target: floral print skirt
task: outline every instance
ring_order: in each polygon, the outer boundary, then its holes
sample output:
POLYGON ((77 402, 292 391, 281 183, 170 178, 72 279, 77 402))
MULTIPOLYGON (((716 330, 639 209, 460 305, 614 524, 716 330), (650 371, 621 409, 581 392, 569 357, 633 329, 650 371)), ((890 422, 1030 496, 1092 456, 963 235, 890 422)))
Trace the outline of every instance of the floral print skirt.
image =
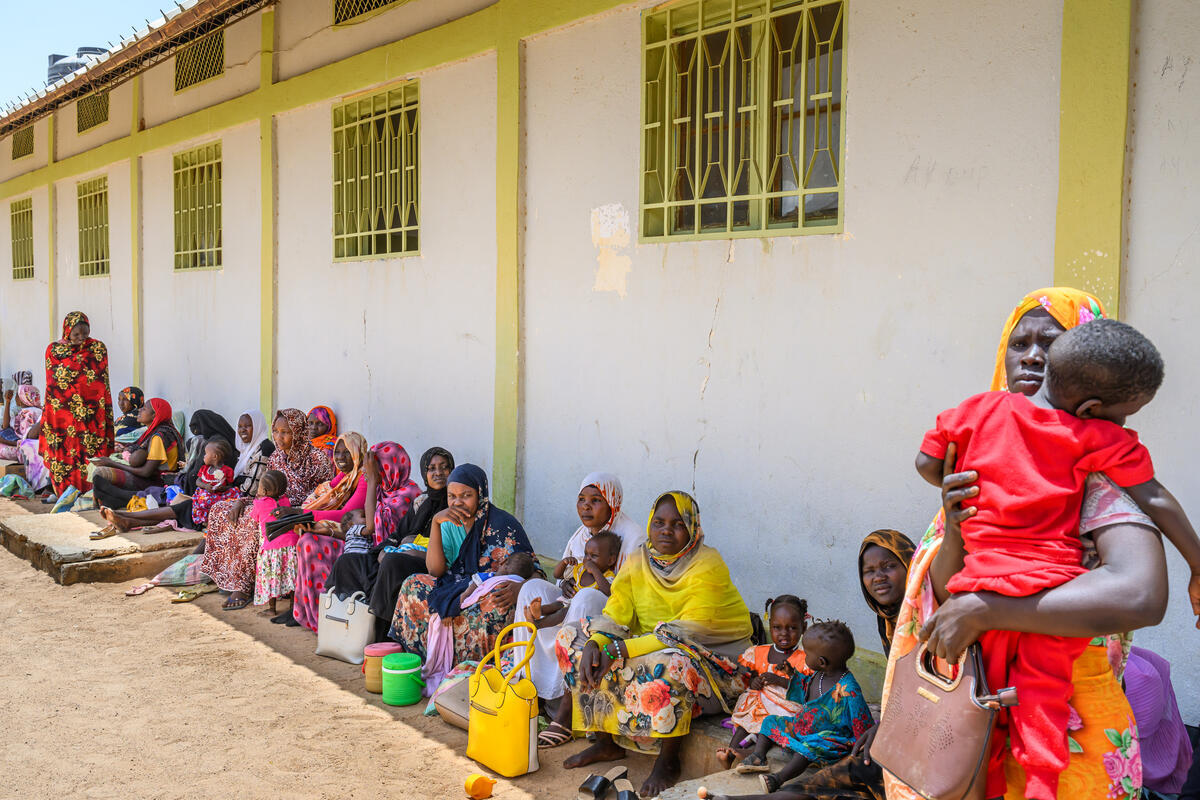
POLYGON ((597 688, 586 692, 582 690, 578 670, 584 646, 590 637, 589 618, 576 625, 563 625, 558 634, 555 647, 566 685, 573 698, 573 731, 604 732, 613 735, 620 746, 645 753, 657 753, 659 738, 684 736, 689 733, 692 717, 733 707, 753 676, 734 661, 691 642, 664 636, 663 625, 658 634, 677 646, 629 659, 617 670, 608 673, 597 688))
POLYGON ((205 535, 206 543, 202 569, 222 590, 250 593, 254 590, 256 562, 261 536, 260 525, 246 509, 233 524, 228 519, 229 511, 235 501, 227 500, 215 503, 209 510, 208 523, 205 535))
MULTIPOLYGON (((454 636, 454 664, 468 660, 481 661, 494 648, 496 637, 513 619, 513 609, 502 611, 496 607, 489 594, 451 620, 454 636)), ((401 587, 389 637, 398 642, 408 651, 425 657, 429 616, 428 599, 437 579, 429 574, 416 574, 406 579, 401 587)))
POLYGON ((268 549, 260 549, 257 558, 254 592, 252 601, 254 605, 262 605, 274 599, 287 595, 295 590, 297 573, 296 547, 291 545, 268 549))

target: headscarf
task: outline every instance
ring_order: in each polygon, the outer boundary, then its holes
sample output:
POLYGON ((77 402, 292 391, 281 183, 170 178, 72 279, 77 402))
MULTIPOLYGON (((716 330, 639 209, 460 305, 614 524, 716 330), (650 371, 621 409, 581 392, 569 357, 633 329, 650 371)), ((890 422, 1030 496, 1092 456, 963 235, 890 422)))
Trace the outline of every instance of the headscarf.
POLYGON ((414 501, 421 493, 419 485, 410 478, 411 460, 405 449, 399 443, 384 441, 370 448, 378 465, 380 480, 376 490, 375 507, 375 543, 390 537, 395 533, 403 519, 410 514, 414 501))
POLYGON ((1180 713, 1170 677, 1170 663, 1157 654, 1139 647, 1132 647, 1124 675, 1124 688, 1136 721, 1142 764, 1144 788, 1161 794, 1178 795, 1184 786, 1193 757, 1193 749, 1180 713))
MULTIPOLYGON (((215 437, 219 437, 225 440, 230 447, 230 454, 226 457, 224 464, 231 467, 237 463, 237 452, 235 448, 235 442, 239 441, 233 428, 225 418, 216 412, 206 409, 199 409, 193 413, 188 425, 197 429, 197 435, 206 444, 215 437)), ((203 459, 203 445, 198 448, 201 462, 203 459)))
MULTIPOLYGON (((169 402, 161 398, 153 398, 148 402, 154 413, 153 419, 134 446, 136 450, 147 446, 154 435, 160 435, 163 440, 164 449, 168 449, 179 441, 180 437, 172 422, 172 410, 169 402)), ((174 465, 167 465, 168 469, 174 465)))
POLYGON ((307 416, 298 409, 290 408, 278 411, 275 419, 283 419, 292 432, 292 446, 290 450, 276 449, 268 461, 268 468, 283 471, 288 480, 287 496, 292 505, 300 505, 315 486, 331 477, 333 470, 332 463, 325 453, 314 448, 307 434, 307 416))
POLYGON ((654 502, 647 525, 645 545, 625 563, 612 583, 611 594, 601 617, 591 619, 591 630, 620 636, 641 635, 655 631, 664 622, 688 639, 725 655, 740 654, 749 645, 752 632, 751 614, 729 575, 728 568, 717 550, 705 545, 697 502, 682 490, 661 494, 654 502), (659 503, 669 498, 673 501, 689 532, 689 543, 675 556, 665 556, 654 550, 649 538, 650 522, 659 503))
POLYGON ((1009 316, 1002 331, 990 391, 1007 390, 1007 380, 1005 358, 1011 333, 1027 312, 1040 307, 1046 310, 1054 320, 1068 330, 1080 324, 1107 316, 1101 301, 1095 296, 1083 291, 1067 287, 1049 287, 1032 292, 1024 297, 1009 316))
POLYGON ((236 436, 237 460, 234 470, 235 476, 243 474, 263 443, 269 438, 270 434, 265 417, 259 409, 255 408, 244 411, 241 416, 248 416, 251 421, 251 435, 249 443, 243 442, 240 436, 236 436))
POLYGON ((32 384, 32 371, 28 370, 20 370, 13 373, 11 377, 13 384, 18 387, 32 384))
POLYGON ((305 510, 333 510, 343 508, 353 494, 362 476, 367 449, 366 439, 356 432, 349 432, 337 438, 337 442, 345 446, 352 458, 352 466, 349 472, 344 474, 336 483, 332 480, 323 483, 316 487, 302 505, 305 510))
MULTIPOLYGON (((69 336, 73 328, 80 323, 90 326, 90 322, 86 314, 80 311, 74 311, 67 314, 63 323, 61 343, 69 344, 69 336)), ((75 349, 81 349, 91 341, 90 335, 81 345, 70 345, 75 349)))
MULTIPOLYGON (((579 492, 588 487, 594 487, 599 491, 611 509, 611 517, 602 529, 616 533, 622 541, 618 563, 618 567, 641 547, 644 541, 640 526, 626 513, 622 510, 623 494, 622 484, 616 475, 604 472, 593 472, 586 476, 581 483, 579 492)), ((586 526, 580 525, 570 538, 564 551, 564 558, 573 557, 580 561, 583 560, 586 545, 593 535, 586 526)))
POLYGON ((428 607, 431 613, 437 613, 446 621, 461 613, 460 599, 474 573, 495 562, 501 553, 506 556, 516 552, 534 553, 523 527, 512 515, 490 503, 486 473, 475 464, 463 464, 455 467, 447 483, 458 483, 475 489, 479 496, 479 502, 473 522, 455 560, 439 578, 428 598, 428 607))
POLYGON ((309 416, 315 415, 329 426, 328 433, 311 439, 313 446, 332 455, 338 436, 338 430, 336 417, 331 409, 327 406, 319 405, 310 410, 309 416))
POLYGON ((127 399, 132 406, 131 413, 136 411, 144 406, 145 400, 143 391, 139 387, 130 386, 122 389, 119 394, 119 398, 127 399))
POLYGON ((428 536, 432 519, 438 513, 448 507, 447 486, 437 490, 428 488, 427 476, 433 457, 442 456, 448 461, 451 471, 456 466, 451 453, 444 448, 436 446, 429 448, 420 458, 420 469, 422 482, 426 483, 426 490, 413 501, 410 511, 400 520, 393 530, 387 530, 391 523, 379 513, 381 507, 377 501, 376 522, 377 539, 382 530, 385 539, 380 544, 388 544, 398 547, 407 536, 428 536))
POLYGON ((18 385, 16 392, 16 399, 27 408, 41 408, 42 404, 40 392, 36 387, 27 384, 25 385, 18 385))
POLYGON ((911 561, 915 548, 914 543, 902 533, 889 529, 880 529, 869 534, 863 539, 858 556, 858 582, 868 606, 877 614, 877 626, 885 654, 889 650, 895 628, 896 620, 903 602, 903 596, 895 605, 883 606, 875 599, 862 581, 863 555, 870 546, 878 546, 890 552, 903 564, 906 572, 911 561))

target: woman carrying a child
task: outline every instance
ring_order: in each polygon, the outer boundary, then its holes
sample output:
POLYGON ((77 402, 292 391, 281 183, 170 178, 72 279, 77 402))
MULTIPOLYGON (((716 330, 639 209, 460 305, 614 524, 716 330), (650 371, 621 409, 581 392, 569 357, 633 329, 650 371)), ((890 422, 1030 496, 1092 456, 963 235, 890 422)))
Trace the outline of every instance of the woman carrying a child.
MULTIPOLYGON (((229 610, 241 609, 250 603, 255 584, 255 569, 261 534, 260 525, 249 512, 253 499, 244 497, 217 503, 210 509, 202 570, 221 588, 231 592, 222 608, 229 610)), ((286 495, 291 505, 299 506, 319 484, 331 478, 334 470, 332 463, 322 452, 314 448, 308 435, 305 415, 295 408, 278 411, 272 429, 276 449, 268 460, 268 468, 279 470, 286 478, 286 495)))
MULTIPOLYGON (((561 625, 578 623, 583 618, 600 614, 608 600, 608 594, 597 588, 590 576, 581 587, 573 576, 578 572, 581 578, 586 565, 588 544, 601 532, 608 531, 619 537, 617 551, 614 555, 603 548, 603 569, 617 570, 627 557, 637 552, 645 540, 645 534, 633 519, 622 510, 623 488, 617 475, 594 471, 582 480, 576 502, 576 511, 581 523, 571 537, 555 570, 556 583, 538 578, 527 581, 521 588, 516 607, 516 620, 533 620, 539 629, 533 655, 526 672, 543 700, 553 700, 563 696, 565 689, 561 671, 554 652, 554 645, 561 625), (565 612, 552 621, 542 609, 563 603, 565 612)), ((568 725, 552 722, 549 728, 538 735, 539 747, 548 748, 560 746, 573 739, 568 725)), ((524 657, 524 649, 515 649, 504 654, 515 663, 524 657)), ((527 629, 514 631, 514 641, 524 641, 530 637, 527 629)))
POLYGON ((639 791, 642 797, 654 797, 677 782, 680 775, 679 749, 695 715, 723 710, 729 713, 752 676, 736 662, 751 643, 752 618, 719 552, 705 544, 697 505, 689 494, 673 490, 655 499, 643 546, 620 568, 602 615, 582 620, 578 625, 564 625, 557 636, 556 651, 572 701, 557 720, 577 731, 597 732, 597 742, 567 759, 563 766, 570 768, 625 758, 627 748, 659 753, 651 773, 639 791))
MULTIPOLYGON (((97 504, 111 509, 123 509, 137 493, 153 486, 163 486, 162 472, 171 470, 177 463, 181 438, 172 421, 171 405, 163 398, 153 398, 139 413, 139 424, 146 429, 140 438, 133 444, 127 462, 119 462, 107 457, 95 460, 96 469, 93 476, 94 496, 97 504)), ((110 535, 118 531, 111 525, 102 532, 110 535)))
POLYGON ((402 584, 389 636, 410 652, 425 656, 430 616, 435 613, 452 627, 454 643, 454 664, 466 660, 480 660, 494 647, 496 635, 511 622, 520 582, 505 582, 497 586, 469 607, 463 609, 461 602, 474 574, 497 572, 512 553, 534 553, 521 523, 489 500, 487 478, 482 469, 474 464, 461 464, 450 473, 447 488, 448 507, 432 517, 428 534, 430 538, 426 557, 429 574, 412 575, 402 584))
MULTIPOLYGON (((1134 718, 1119 681, 1128 654, 1129 636, 1112 632, 1114 628, 1129 630, 1158 623, 1166 607, 1165 555, 1156 529, 1129 496, 1099 474, 1088 479, 1080 527, 1085 548, 1084 565, 1094 570, 1032 597, 1009 597, 991 593, 954 594, 939 606, 932 586, 943 585, 950 575, 938 574, 937 556, 947 525, 956 526, 975 512, 965 505, 978 491, 974 471, 953 473, 955 453, 949 451, 943 484, 943 511, 935 518, 914 556, 892 644, 884 690, 885 712, 895 660, 911 651, 925 637, 932 652, 941 657, 955 657, 987 630, 1000 629, 1059 636, 1096 637, 1074 664, 1072 714, 1067 731, 1071 753, 1068 767, 1059 777, 1059 795, 1065 797, 1103 797, 1132 800, 1140 795, 1140 763, 1134 718)), ((1096 297, 1070 288, 1048 288, 1027 295, 1009 317, 1000 340, 991 389, 1032 394, 1042 386, 1049 345, 1066 330, 1105 314, 1096 297)), ((1010 800, 1022 797, 1026 778, 1009 751, 1004 762, 1010 800)), ((909 788, 885 776, 889 800, 917 800, 909 788)))

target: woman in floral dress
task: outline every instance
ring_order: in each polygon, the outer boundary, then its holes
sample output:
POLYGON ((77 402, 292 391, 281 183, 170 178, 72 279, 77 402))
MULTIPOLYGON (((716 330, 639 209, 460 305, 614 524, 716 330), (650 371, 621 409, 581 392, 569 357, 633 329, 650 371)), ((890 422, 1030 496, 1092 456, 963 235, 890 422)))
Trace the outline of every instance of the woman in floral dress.
POLYGON ((738 665, 737 658, 751 644, 752 618, 718 551, 705 544, 697 504, 689 494, 674 490, 657 498, 648 523, 646 544, 627 559, 612 584, 610 597, 602 615, 561 627, 556 642, 556 650, 572 702, 563 704, 556 721, 575 730, 598 733, 596 743, 565 760, 567 769, 626 757, 626 749, 659 753, 652 771, 641 788, 639 795, 652 798, 676 783, 680 775, 679 749, 695 715, 723 710, 728 715, 753 675, 738 665))

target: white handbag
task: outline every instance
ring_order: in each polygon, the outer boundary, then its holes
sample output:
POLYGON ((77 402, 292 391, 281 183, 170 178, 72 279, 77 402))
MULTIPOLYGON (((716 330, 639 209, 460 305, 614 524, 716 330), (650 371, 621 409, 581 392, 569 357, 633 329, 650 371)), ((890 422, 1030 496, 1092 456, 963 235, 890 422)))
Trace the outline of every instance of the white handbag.
POLYGON ((337 659, 353 664, 361 664, 364 660, 364 649, 370 642, 374 631, 375 617, 369 611, 364 593, 360 591, 343 600, 338 598, 332 590, 319 594, 316 654, 337 659))

